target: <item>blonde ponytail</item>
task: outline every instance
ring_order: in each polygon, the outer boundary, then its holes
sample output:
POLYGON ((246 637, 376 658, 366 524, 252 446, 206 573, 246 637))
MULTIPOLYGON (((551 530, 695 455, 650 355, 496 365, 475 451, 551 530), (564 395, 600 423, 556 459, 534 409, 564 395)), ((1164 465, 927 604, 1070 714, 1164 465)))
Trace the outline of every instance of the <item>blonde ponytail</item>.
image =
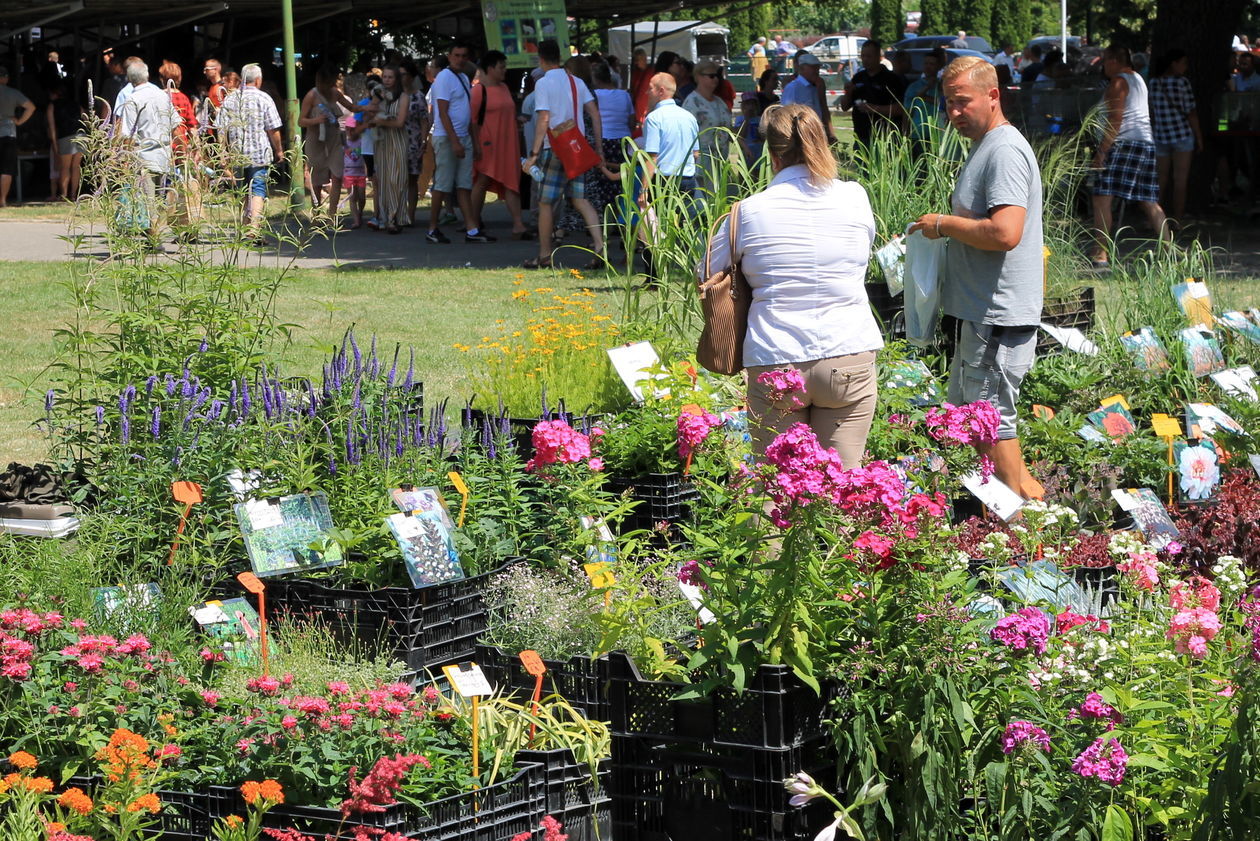
POLYGON ((837 178, 837 166, 828 144, 821 120, 813 109, 803 105, 793 104, 785 106, 772 106, 762 115, 761 128, 771 155, 784 167, 803 164, 809 169, 811 182, 820 187, 837 178))

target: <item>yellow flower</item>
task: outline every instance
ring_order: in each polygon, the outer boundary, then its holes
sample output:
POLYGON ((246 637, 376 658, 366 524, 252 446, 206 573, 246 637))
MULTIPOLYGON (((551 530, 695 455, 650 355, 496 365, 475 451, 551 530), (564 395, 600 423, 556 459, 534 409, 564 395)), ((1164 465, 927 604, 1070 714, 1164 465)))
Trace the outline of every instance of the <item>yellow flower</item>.
POLYGON ((537 287, 533 291, 540 294, 550 293, 554 291, 553 288, 547 287, 537 287))

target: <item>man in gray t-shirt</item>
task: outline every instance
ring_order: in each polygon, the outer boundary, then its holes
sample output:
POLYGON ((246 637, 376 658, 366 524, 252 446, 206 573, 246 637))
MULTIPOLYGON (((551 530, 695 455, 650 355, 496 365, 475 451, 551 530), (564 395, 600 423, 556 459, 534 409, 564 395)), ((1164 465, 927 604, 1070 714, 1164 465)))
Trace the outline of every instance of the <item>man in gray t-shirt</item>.
POLYGON ((5 65, 0 64, 0 207, 6 207, 8 194, 13 180, 18 175, 17 133, 16 129, 27 121, 35 111, 35 107, 21 91, 8 86, 9 72, 5 65))
POLYGON ((951 364, 948 400, 955 404, 988 400, 1001 415, 997 443, 980 449, 993 460, 995 476, 1025 498, 1040 498, 1045 490, 1027 471, 1016 430, 1016 408, 1021 382, 1032 364, 1043 299, 1042 189, 1037 161, 1027 141, 1003 116, 995 68, 982 58, 959 57, 946 68, 942 80, 948 117, 959 133, 974 142, 952 196, 952 214, 925 214, 911 227, 931 239, 948 238, 941 275, 942 310, 959 320, 958 341, 951 364))

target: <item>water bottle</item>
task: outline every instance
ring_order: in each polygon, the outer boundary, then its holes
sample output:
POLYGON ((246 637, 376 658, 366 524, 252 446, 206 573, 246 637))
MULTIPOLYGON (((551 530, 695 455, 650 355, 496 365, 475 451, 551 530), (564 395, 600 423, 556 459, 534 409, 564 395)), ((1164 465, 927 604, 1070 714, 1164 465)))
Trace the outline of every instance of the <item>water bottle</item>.
MULTIPOLYGON (((527 171, 533 180, 540 183, 544 180, 545 173, 536 163, 527 171)), ((523 169, 528 159, 529 158, 521 158, 521 165, 523 169)))

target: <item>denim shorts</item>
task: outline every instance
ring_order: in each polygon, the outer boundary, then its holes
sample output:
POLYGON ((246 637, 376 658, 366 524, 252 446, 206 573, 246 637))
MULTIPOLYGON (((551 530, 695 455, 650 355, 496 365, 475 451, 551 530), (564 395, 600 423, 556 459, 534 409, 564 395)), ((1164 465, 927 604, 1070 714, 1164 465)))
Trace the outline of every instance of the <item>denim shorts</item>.
POLYGON ((1022 381, 1034 362, 1037 333, 1037 326, 1002 327, 958 320, 958 339, 954 357, 951 362, 947 401, 955 405, 987 400, 998 410, 1001 418, 998 435, 1001 440, 1016 438, 1016 410, 1022 381))
POLYGON ((270 166, 253 166, 244 169, 242 180, 247 183, 250 196, 262 198, 266 198, 270 166))
POLYGON ((1195 139, 1192 137, 1171 143, 1156 143, 1156 157, 1165 157, 1169 156, 1174 152, 1192 152, 1195 148, 1195 139))

